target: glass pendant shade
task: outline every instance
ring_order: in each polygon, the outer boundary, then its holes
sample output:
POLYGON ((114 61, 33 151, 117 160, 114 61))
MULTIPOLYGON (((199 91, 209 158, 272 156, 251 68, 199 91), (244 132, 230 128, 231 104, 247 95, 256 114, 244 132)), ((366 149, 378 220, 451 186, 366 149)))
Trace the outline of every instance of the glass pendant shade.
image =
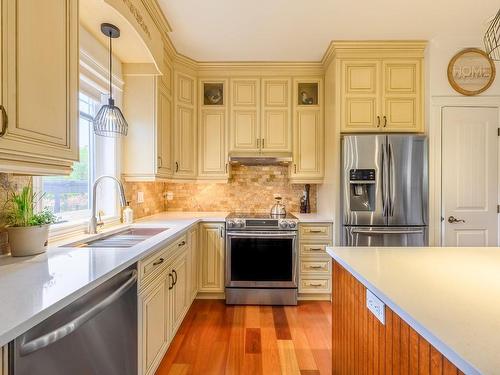
POLYGON ((101 30, 103 34, 109 37, 109 95, 108 104, 102 106, 93 120, 94 133, 100 136, 111 137, 126 136, 128 132, 128 125, 120 108, 116 106, 112 94, 112 39, 120 37, 120 30, 115 26, 104 22, 101 26, 101 30))
POLYGON ((117 135, 121 135, 126 136, 128 132, 128 125, 121 111, 118 107, 114 105, 114 100, 110 98, 107 105, 103 105, 95 117, 93 121, 94 131, 96 135, 110 137, 116 137, 117 135))
POLYGON ((484 37, 484 43, 486 52, 492 60, 496 61, 500 61, 500 8, 499 10, 494 18, 490 23, 484 37))

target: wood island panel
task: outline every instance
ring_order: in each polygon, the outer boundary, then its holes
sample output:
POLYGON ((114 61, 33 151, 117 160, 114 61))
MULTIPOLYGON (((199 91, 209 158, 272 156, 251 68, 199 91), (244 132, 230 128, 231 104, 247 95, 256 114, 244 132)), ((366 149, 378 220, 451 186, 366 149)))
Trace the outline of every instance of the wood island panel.
POLYGON ((332 284, 333 288, 332 317, 332 374, 407 374, 432 375, 436 374, 449 375, 462 375, 463 373, 387 306, 385 306, 385 326, 366 308, 366 288, 338 263, 334 261, 333 266, 332 284))

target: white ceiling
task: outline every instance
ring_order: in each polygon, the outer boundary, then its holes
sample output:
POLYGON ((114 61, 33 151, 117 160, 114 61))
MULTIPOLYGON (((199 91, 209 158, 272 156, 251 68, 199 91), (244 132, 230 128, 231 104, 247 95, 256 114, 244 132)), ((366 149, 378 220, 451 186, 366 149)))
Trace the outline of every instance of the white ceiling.
POLYGON ((351 39, 431 39, 440 35, 480 35, 488 19, 498 12, 499 4, 498 0, 277 0, 158 0, 173 29, 171 37, 179 52, 200 61, 319 61, 331 40, 351 39))

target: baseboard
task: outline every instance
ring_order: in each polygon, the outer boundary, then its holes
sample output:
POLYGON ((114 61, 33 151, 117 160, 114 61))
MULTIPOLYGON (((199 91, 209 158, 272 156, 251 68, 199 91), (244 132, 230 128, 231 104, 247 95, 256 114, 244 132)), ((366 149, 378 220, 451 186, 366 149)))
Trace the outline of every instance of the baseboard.
POLYGON ((298 300, 301 301, 331 301, 331 294, 299 294, 298 296, 298 300))
POLYGON ((196 299, 225 299, 225 293, 221 292, 210 293, 204 292, 199 292, 196 297, 196 299))

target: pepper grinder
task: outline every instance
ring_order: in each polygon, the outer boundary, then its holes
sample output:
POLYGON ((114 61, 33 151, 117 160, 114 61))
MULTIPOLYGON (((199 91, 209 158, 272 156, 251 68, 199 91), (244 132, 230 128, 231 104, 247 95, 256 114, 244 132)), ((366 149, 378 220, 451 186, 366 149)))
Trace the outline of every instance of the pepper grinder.
POLYGON ((306 184, 305 187, 305 213, 309 213, 311 212, 310 203, 310 184, 306 184))

